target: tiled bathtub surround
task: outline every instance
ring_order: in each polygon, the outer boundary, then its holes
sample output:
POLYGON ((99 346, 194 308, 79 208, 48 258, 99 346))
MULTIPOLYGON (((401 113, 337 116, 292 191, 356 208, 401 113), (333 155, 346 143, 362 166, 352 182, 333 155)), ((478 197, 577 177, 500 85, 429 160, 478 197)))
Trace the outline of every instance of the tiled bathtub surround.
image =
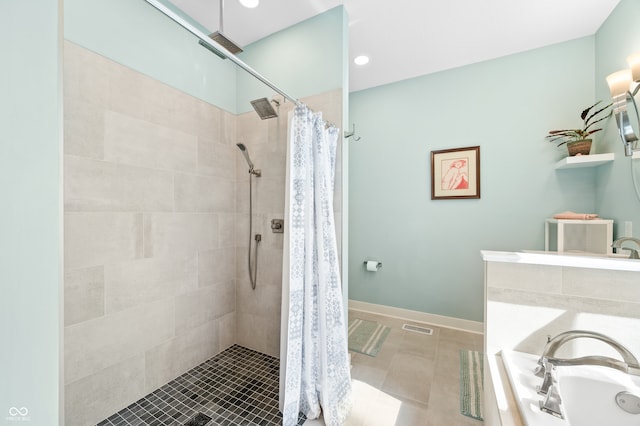
MULTIPOLYGON (((548 338, 569 330, 588 330, 605 334, 621 343, 636 355, 640 354, 640 339, 637 332, 640 321, 640 293, 638 289, 639 272, 623 270, 626 265, 619 265, 619 269, 596 269, 596 258, 578 257, 580 262, 572 261, 570 255, 547 254, 548 259, 527 263, 520 260, 527 259, 526 254, 514 253, 482 252, 485 259, 485 277, 486 311, 485 332, 487 353, 485 359, 485 423, 490 424, 518 424, 522 421, 505 372, 502 367, 500 351, 513 350, 537 355, 541 354, 548 338), (577 263, 591 267, 577 267, 577 263)), ((619 358, 618 354, 610 347, 594 339, 576 339, 566 343, 557 351, 556 356, 568 358, 596 355, 619 358)), ((607 262, 630 262, 634 261, 603 259, 607 262)))
POLYGON ((65 129, 64 187, 65 197, 65 425, 71 426, 95 423, 236 343, 235 284, 235 226, 236 216, 235 116, 93 53, 70 42, 65 42, 64 73, 65 129))
MULTIPOLYGON (((640 339, 635 331, 640 325, 640 292, 638 288, 639 272, 619 270, 607 270, 575 267, 496 262, 486 262, 487 290, 487 345, 492 348, 509 349, 530 353, 540 353, 545 345, 547 335, 554 336, 564 331, 580 329, 603 333, 617 340, 636 354, 640 354, 640 339), (518 318, 516 322, 509 319, 518 318)), ((558 355, 567 357, 596 354, 616 357, 616 352, 592 339, 579 339, 570 342, 561 349, 558 355)))

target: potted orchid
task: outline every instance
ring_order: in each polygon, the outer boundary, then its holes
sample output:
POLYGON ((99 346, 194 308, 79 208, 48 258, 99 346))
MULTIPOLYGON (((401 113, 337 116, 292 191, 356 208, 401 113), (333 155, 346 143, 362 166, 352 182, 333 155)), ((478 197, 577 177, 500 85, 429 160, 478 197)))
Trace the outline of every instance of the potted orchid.
POLYGON ((551 130, 546 137, 550 142, 557 142, 557 147, 566 144, 570 156, 581 155, 588 155, 590 151, 592 142, 591 135, 603 129, 600 127, 594 127, 594 125, 606 119, 611 115, 611 111, 606 112, 612 104, 606 106, 599 109, 596 107, 603 101, 598 101, 593 105, 583 110, 579 117, 583 120, 583 125, 581 129, 573 129, 551 130))

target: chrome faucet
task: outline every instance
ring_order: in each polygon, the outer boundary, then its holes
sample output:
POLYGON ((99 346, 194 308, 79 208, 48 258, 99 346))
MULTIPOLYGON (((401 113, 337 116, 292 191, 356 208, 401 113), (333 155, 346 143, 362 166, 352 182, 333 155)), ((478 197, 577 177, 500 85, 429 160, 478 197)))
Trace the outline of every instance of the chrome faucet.
POLYGON ((640 376, 640 366, 635 356, 621 344, 606 335, 590 331, 574 330, 562 333, 549 340, 544 349, 535 372, 536 376, 543 378, 543 382, 538 388, 538 393, 546 396, 545 400, 540 402, 540 409, 557 417, 563 418, 561 406, 562 402, 556 384, 555 367, 560 366, 591 365, 603 366, 616 369, 631 375, 640 376), (590 338, 604 342, 614 349, 621 357, 623 361, 603 356, 589 356, 574 358, 559 358, 555 357, 557 350, 567 342, 579 338, 590 338))
POLYGON ((624 250, 629 250, 630 252, 629 259, 640 259, 640 257, 637 249, 634 249, 626 247, 622 247, 622 243, 630 241, 636 244, 640 249, 640 240, 632 237, 624 237, 618 239, 614 241, 611 247, 614 248, 624 250))
POLYGON ((539 366, 536 370, 536 375, 543 376, 545 372, 544 363, 545 359, 550 365, 557 366, 594 365, 609 367, 616 369, 631 375, 640 376, 640 366, 638 361, 634 355, 625 347, 611 338, 603 334, 591 331, 577 330, 572 330, 560 334, 556 336, 548 341, 538 362, 539 366), (569 341, 578 338, 590 338, 604 342, 610 346, 619 353, 623 361, 607 357, 599 356, 588 356, 568 359, 555 357, 555 354, 560 347, 569 341))

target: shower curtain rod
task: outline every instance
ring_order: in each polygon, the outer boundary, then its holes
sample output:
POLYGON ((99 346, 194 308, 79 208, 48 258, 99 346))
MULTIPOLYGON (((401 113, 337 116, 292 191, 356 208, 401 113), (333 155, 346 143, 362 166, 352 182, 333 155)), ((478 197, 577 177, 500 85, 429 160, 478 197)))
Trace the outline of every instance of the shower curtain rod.
POLYGON ((273 83, 252 68, 236 56, 189 23, 184 19, 168 8, 157 0, 145 0, 145 1, 191 33, 199 39, 199 43, 219 56, 226 58, 253 76, 285 98, 298 105, 302 103, 279 88, 273 83))

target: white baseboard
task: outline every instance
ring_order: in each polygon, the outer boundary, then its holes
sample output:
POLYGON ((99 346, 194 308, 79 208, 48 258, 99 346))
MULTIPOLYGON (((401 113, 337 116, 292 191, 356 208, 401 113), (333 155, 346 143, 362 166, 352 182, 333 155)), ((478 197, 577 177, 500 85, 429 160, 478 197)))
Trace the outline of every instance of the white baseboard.
POLYGON ((481 334, 484 332, 484 323, 451 317, 444 316, 394 307, 363 302, 349 299, 349 309, 364 312, 386 316, 443 327, 481 334))

